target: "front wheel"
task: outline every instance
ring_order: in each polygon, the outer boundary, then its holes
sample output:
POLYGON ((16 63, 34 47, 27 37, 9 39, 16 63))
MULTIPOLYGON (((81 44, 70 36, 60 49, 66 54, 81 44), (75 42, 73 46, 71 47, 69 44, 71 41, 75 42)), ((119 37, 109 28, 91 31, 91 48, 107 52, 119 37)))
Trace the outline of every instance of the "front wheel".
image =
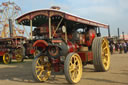
POLYGON ((82 76, 82 62, 80 56, 76 53, 69 53, 67 57, 66 58, 65 62, 64 63, 64 68, 65 76, 68 82, 72 84, 78 83, 80 80, 82 76))
POLYGON ((3 62, 4 64, 8 64, 11 63, 11 54, 7 53, 6 52, 3 56, 3 62))
POLYGON ((45 81, 50 77, 51 73, 51 64, 48 62, 44 62, 44 57, 46 56, 40 56, 36 58, 35 58, 32 64, 32 74, 34 79, 39 82, 44 82, 45 81))

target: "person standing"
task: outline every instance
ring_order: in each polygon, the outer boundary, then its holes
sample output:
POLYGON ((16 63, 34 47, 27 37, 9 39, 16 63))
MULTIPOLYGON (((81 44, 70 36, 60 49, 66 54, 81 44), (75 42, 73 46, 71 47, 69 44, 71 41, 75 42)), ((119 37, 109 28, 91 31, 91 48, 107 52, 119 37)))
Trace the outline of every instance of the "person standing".
POLYGON ((126 42, 127 50, 128 52, 128 41, 126 42))
POLYGON ((127 53, 127 43, 125 42, 123 43, 124 49, 124 53, 127 53))
POLYGON ((112 55, 113 53, 113 43, 111 41, 109 45, 110 47, 110 51, 112 55))
POLYGON ((119 43, 120 54, 122 54, 122 45, 123 44, 119 43))

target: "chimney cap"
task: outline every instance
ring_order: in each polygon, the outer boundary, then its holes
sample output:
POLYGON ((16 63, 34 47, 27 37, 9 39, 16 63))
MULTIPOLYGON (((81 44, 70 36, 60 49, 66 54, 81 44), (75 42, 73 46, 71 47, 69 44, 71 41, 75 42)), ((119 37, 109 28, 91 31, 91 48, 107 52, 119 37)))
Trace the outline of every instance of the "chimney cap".
POLYGON ((52 6, 51 9, 61 10, 60 9, 60 7, 58 6, 52 6))

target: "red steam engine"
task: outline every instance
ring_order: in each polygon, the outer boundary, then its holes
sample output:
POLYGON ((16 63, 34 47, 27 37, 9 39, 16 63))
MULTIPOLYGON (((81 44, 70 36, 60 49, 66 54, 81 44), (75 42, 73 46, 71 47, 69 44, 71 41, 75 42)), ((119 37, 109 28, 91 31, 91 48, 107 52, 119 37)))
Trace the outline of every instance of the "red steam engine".
MULTIPOLYGON (((34 46, 34 50, 33 52, 38 50, 39 52, 37 56, 36 55, 32 65, 32 70, 34 79, 38 81, 46 81, 50 76, 52 72, 55 72, 64 71, 65 76, 68 82, 71 83, 77 83, 80 81, 82 74, 83 65, 92 64, 93 64, 96 71, 102 71, 100 72, 108 71, 110 66, 110 56, 109 47, 107 39, 100 37, 100 33, 99 28, 107 28, 110 26, 101 23, 78 17, 65 12, 60 11, 55 9, 46 9, 42 10, 38 10, 27 13, 21 16, 16 19, 19 24, 29 26, 31 27, 32 40, 34 41, 33 48, 34 46), (34 29, 32 32, 32 27, 34 27, 34 29)), ((57 7, 52 7, 55 8, 57 7)))

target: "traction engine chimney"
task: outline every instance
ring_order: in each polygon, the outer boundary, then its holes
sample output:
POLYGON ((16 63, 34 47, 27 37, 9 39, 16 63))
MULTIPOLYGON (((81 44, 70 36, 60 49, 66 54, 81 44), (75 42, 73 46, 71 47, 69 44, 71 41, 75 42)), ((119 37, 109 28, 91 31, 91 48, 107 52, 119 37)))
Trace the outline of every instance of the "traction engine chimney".
POLYGON ((13 37, 13 32, 12 23, 12 19, 7 20, 9 21, 9 28, 10 36, 8 37, 13 37))

